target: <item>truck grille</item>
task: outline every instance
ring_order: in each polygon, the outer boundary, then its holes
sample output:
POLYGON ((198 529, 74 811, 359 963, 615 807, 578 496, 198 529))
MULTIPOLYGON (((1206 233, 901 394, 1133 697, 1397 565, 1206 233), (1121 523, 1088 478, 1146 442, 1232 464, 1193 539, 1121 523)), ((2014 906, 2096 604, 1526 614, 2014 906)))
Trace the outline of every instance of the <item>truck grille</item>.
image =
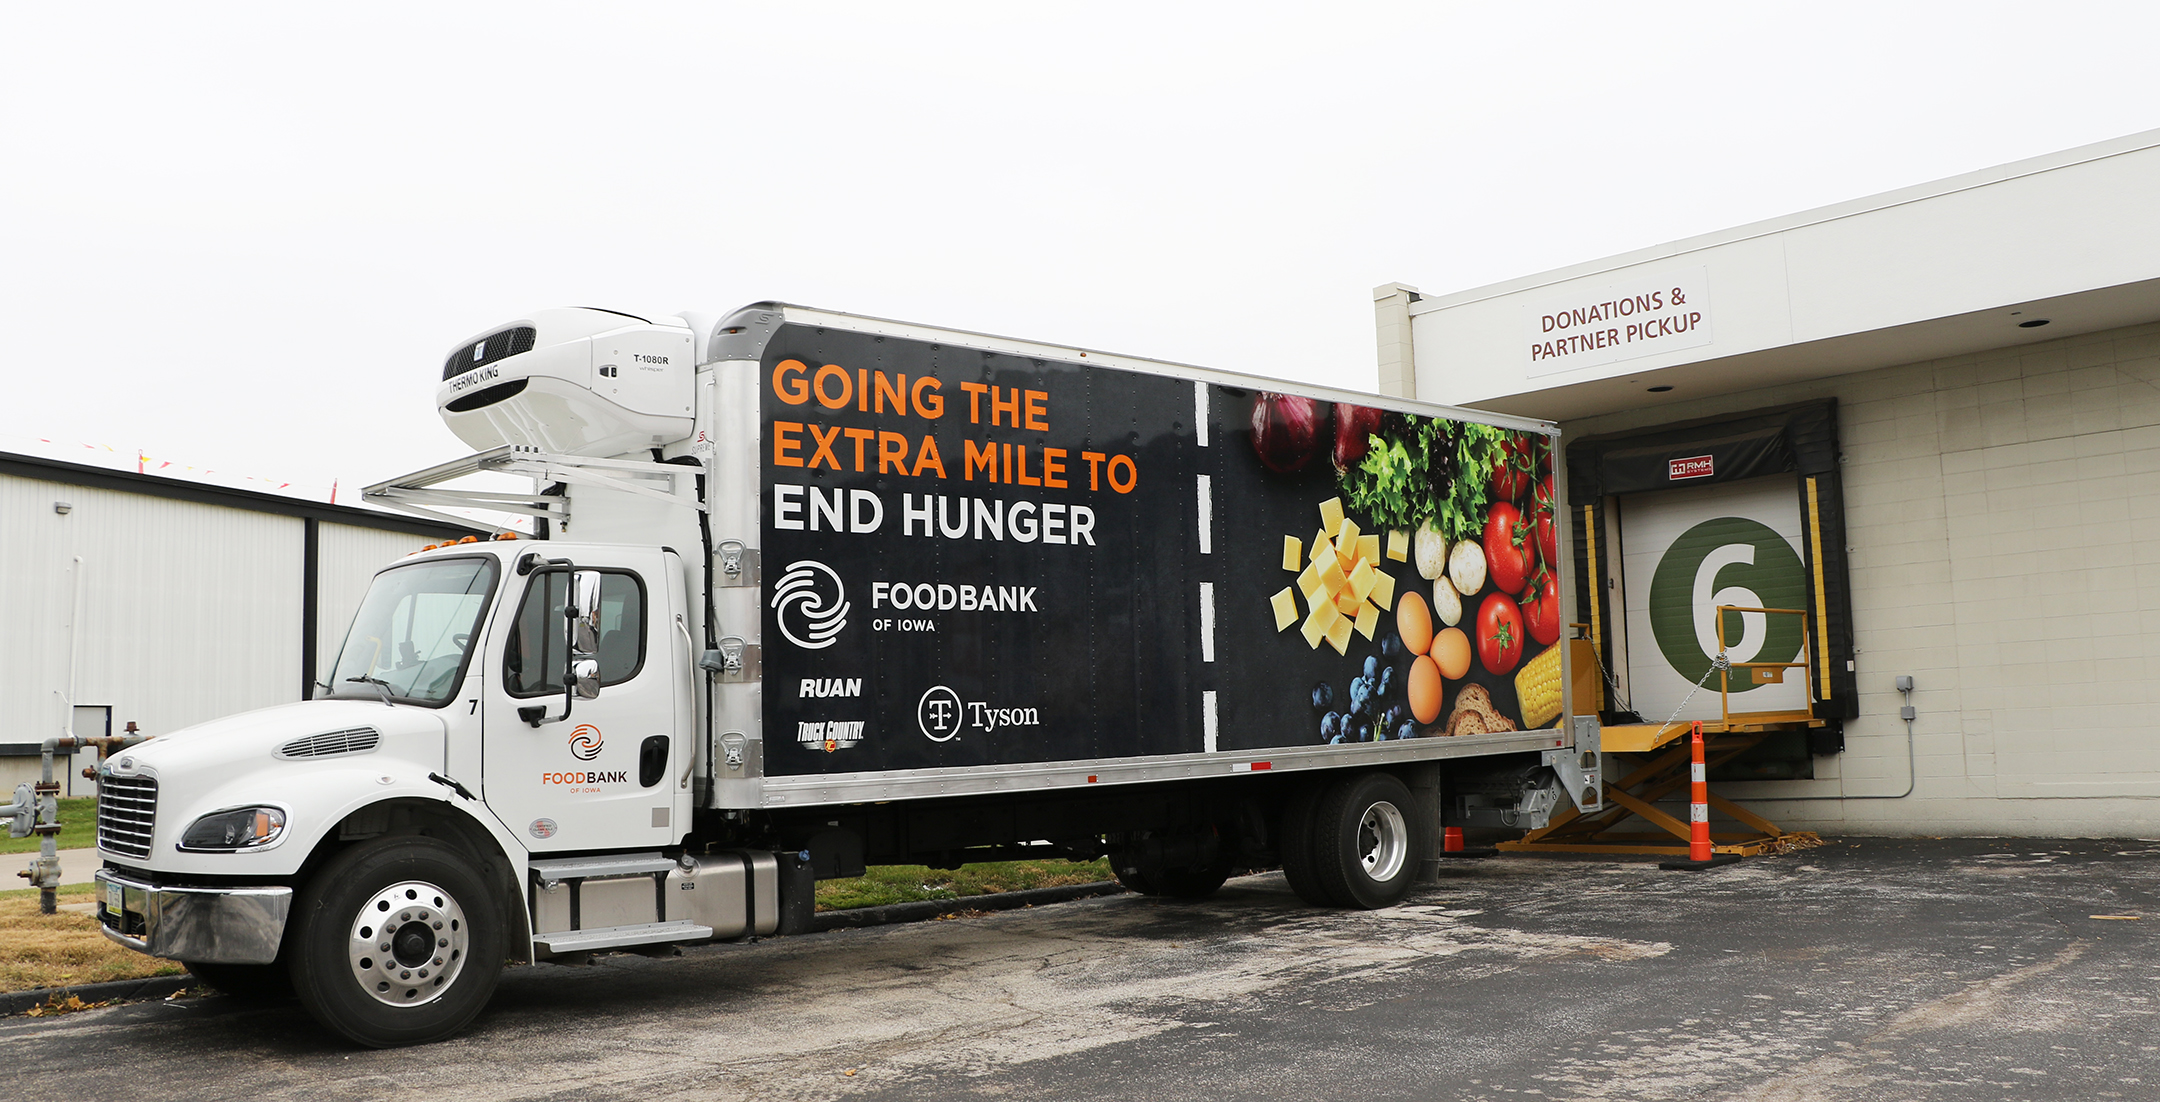
POLYGON ((277 751, 277 756, 284 758, 311 758, 370 752, 377 747, 380 738, 379 731, 370 727, 359 727, 313 735, 289 741, 277 751))
POLYGON ((98 813, 98 843, 101 848, 113 853, 141 858, 149 858, 157 803, 157 780, 147 777, 124 777, 107 774, 100 777, 98 813))

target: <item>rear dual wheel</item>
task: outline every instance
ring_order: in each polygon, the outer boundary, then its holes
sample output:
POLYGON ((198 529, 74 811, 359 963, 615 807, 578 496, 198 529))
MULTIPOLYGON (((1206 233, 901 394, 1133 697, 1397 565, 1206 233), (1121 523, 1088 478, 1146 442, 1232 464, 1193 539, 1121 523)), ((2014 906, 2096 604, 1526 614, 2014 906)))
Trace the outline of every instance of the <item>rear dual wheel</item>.
POLYGON ((1303 901, 1316 906, 1375 909, 1398 904, 1412 888, 1424 855, 1419 833, 1411 828, 1418 809, 1406 785, 1390 773, 1365 772, 1307 786, 1287 803, 1279 833, 1279 851, 1287 881, 1303 901))

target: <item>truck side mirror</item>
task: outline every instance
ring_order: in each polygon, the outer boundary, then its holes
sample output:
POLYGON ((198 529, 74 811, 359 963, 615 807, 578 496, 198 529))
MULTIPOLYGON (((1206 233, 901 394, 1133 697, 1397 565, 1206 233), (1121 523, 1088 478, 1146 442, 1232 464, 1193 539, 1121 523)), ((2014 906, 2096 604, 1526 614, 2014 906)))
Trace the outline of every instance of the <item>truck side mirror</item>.
POLYGON ((599 665, 596 659, 588 658, 575 658, 572 663, 572 686, 577 698, 586 700, 595 699, 600 695, 600 684, 599 665))
POLYGON ((570 574, 565 609, 567 654, 566 671, 566 716, 569 698, 590 700, 600 696, 600 675, 597 657, 601 617, 602 573, 596 570, 573 570, 570 574))
POLYGON ((569 599, 565 614, 571 623, 569 640, 571 653, 579 658, 597 656, 601 614, 602 572, 595 570, 577 570, 571 574, 569 599))

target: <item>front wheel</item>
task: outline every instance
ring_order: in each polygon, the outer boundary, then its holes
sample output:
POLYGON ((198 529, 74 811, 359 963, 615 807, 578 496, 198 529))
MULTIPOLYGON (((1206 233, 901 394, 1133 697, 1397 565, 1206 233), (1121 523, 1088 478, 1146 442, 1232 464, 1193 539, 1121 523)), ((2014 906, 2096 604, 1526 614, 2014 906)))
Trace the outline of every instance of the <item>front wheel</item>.
POLYGON ((325 866, 302 892, 290 947, 292 985, 309 1012, 323 1025, 360 1044, 377 1047, 427 1043, 453 1036, 477 1015, 492 994, 505 953, 503 925, 495 902, 466 853, 433 838, 385 838, 351 848, 325 866))
POLYGON ((1398 904, 1411 890, 1424 855, 1419 834, 1410 827, 1417 808, 1409 789, 1396 776, 1378 771, 1347 776, 1327 788, 1313 808, 1311 822, 1311 871, 1320 888, 1339 906, 1372 909, 1398 904))

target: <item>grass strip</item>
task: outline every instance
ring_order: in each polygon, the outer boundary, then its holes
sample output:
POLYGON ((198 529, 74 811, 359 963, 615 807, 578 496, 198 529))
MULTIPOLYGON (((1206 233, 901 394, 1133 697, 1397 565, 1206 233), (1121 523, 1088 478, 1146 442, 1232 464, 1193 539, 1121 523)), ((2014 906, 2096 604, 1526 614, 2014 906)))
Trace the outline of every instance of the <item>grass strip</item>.
MULTIPOLYGON (((0 891, 0 991, 14 991, 179 974, 184 971, 176 962, 153 958, 123 948, 102 936, 95 913, 39 914, 37 889, 0 891)), ((935 870, 922 866, 880 866, 869 869, 865 877, 819 882, 816 890, 817 910, 831 911, 1098 882, 1113 878, 1107 861, 1079 862, 1045 860, 971 864, 956 870, 935 870)), ((61 905, 93 903, 96 895, 88 886, 63 886, 57 898, 61 905)))
MULTIPOLYGON (((185 971, 175 962, 154 958, 123 948, 101 935, 95 913, 40 914, 37 889, 0 892, 0 990, 13 991, 178 974, 185 971)), ((96 896, 87 886, 62 887, 57 898, 61 905, 91 903, 96 896)))
POLYGON ((936 900, 1087 883, 1113 879, 1108 861, 1076 862, 1057 860, 973 863, 956 870, 936 870, 916 865, 871 867, 864 877, 821 881, 815 888, 818 911, 842 910, 899 903, 936 900))
MULTIPOLYGON (((58 799, 58 816, 63 829, 56 839, 56 847, 63 850, 95 847, 96 809, 96 797, 74 797, 58 799)), ((20 838, 6 837, 5 829, 0 829, 0 854, 37 853, 41 840, 35 836, 20 838)))

